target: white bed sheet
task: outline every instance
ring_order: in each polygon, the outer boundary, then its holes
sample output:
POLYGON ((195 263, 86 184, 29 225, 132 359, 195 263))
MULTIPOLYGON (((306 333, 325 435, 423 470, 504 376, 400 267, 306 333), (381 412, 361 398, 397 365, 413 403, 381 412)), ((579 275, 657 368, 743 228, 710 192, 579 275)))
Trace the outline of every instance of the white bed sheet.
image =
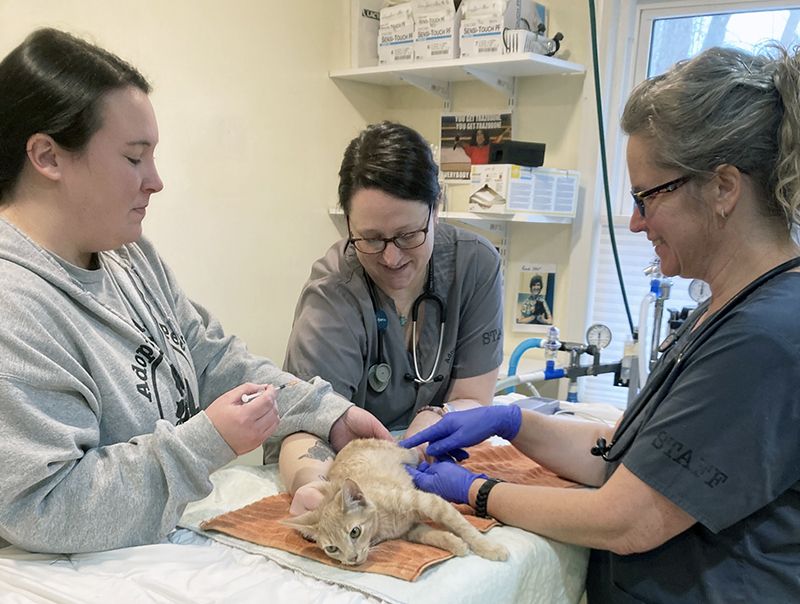
POLYGON ((379 575, 344 570, 213 532, 204 536, 198 527, 201 521, 280 491, 276 466, 261 467, 233 465, 212 474, 215 489, 208 498, 189 505, 180 524, 197 532, 178 528, 165 543, 96 553, 65 556, 33 554, 12 547, 0 550, 0 604, 35 603, 82 604, 98 602, 115 604, 235 602, 239 604, 288 603, 374 604, 379 602, 420 604, 508 602, 525 602, 535 604, 576 604, 584 590, 588 553, 586 549, 559 543, 510 527, 495 527, 489 535, 507 545, 512 555, 508 562, 490 562, 473 555, 449 560, 428 570, 414 583, 379 575))
POLYGON ((64 556, 33 554, 11 547, 0 550, 0 603, 5 604, 184 604, 212 604, 232 602, 239 604, 289 603, 306 604, 378 604, 376 600, 355 592, 319 581, 284 568, 262 556, 253 554, 221 544, 190 531, 181 529, 172 534, 168 543, 114 550, 99 553, 64 556))
MULTIPOLYGON (((415 582, 409 582, 377 574, 356 572, 326 565, 279 550, 254 544, 216 532, 208 532, 208 536, 220 542, 268 557, 285 567, 333 584, 352 589, 389 603, 438 604, 448 602, 484 604, 488 602, 527 602, 533 604, 573 604, 579 600, 584 588, 589 550, 553 541, 513 527, 494 527, 488 535, 508 546, 511 556, 507 562, 491 562, 474 555, 451 559, 425 571, 415 582)), ((197 530, 202 521, 281 491, 276 466, 232 466, 213 474, 214 490, 209 497, 188 507, 181 521, 182 526, 197 530)))

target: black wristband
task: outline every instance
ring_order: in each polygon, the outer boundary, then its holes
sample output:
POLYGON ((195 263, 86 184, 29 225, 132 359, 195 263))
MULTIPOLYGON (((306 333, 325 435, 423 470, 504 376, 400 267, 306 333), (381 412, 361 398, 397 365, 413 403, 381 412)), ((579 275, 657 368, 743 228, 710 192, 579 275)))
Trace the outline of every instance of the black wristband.
POLYGON ((480 487, 476 497, 475 508, 476 516, 484 518, 489 517, 487 511, 487 507, 489 494, 493 487, 503 481, 499 479, 489 478, 480 487))

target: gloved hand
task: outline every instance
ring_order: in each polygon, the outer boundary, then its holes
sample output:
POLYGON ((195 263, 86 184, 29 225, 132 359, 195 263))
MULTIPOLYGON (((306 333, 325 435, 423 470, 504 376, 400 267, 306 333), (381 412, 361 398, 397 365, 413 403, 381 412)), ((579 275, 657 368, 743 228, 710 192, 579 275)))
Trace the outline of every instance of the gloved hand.
POLYGON ((417 468, 406 464, 406 468, 413 480, 416 487, 424 491, 436 494, 451 502, 460 503, 468 503, 468 496, 470 487, 473 481, 479 478, 489 478, 484 474, 475 474, 452 462, 439 462, 432 464, 422 461, 417 468))
POLYGON ((398 443, 408 449, 428 441, 427 455, 441 459, 448 456, 461 460, 468 456, 462 448, 477 444, 494 435, 510 440, 516 437, 521 427, 522 416, 521 409, 515 405, 494 405, 447 413, 439 422, 398 443))

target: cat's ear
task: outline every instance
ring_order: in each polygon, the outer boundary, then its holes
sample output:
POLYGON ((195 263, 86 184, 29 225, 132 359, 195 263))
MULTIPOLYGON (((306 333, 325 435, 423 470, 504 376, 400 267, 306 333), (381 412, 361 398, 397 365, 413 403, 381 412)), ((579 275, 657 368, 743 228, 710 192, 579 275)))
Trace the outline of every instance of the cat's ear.
POLYGON ((294 517, 290 517, 280 520, 280 524, 293 528, 301 532, 305 537, 316 540, 318 526, 320 515, 319 510, 313 510, 294 517))
POLYGON ((350 479, 345 479, 342 486, 342 510, 346 513, 357 511, 366 508, 368 504, 363 492, 357 483, 350 479))

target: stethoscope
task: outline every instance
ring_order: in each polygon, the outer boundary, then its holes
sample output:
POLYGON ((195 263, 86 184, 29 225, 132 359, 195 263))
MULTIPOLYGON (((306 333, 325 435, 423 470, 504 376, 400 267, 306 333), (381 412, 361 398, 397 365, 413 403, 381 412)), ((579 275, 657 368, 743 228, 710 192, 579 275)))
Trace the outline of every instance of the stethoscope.
MULTIPOLYGON (((668 361, 669 365, 662 367, 658 375, 652 374, 637 398, 638 405, 634 411, 621 422, 610 444, 603 438, 599 438, 596 443, 590 450, 591 454, 611 463, 619 461, 629 449, 642 427, 648 423, 661 403, 666 397, 687 361, 722 325, 731 315, 733 311, 761 286, 776 276, 794 268, 800 266, 800 257, 796 257, 778 266, 763 274, 740 291, 691 335, 691 339, 681 352, 668 361), (647 412, 643 420, 629 438, 618 446, 621 439, 646 408, 647 412), (611 451, 616 445, 619 450, 612 455, 611 451), (657 395, 653 401, 648 400, 657 395)), ((688 329, 691 324, 687 321, 683 329, 688 329)))
MULTIPOLYGON (((412 355, 415 374, 406 374, 406 378, 420 384, 442 381, 444 376, 436 375, 440 362, 445 329, 445 305, 442 299, 434 293, 434 278, 433 259, 429 260, 427 280, 423 291, 413 302, 411 315, 412 319, 412 355), (420 306, 426 301, 433 302, 437 308, 440 316, 440 321, 438 345, 434 363, 430 373, 427 377, 423 377, 418 360, 416 332, 420 306)), ((377 362, 372 364, 368 370, 367 380, 370 388, 377 393, 383 392, 391 382, 392 371, 391 366, 385 360, 383 349, 383 339, 384 333, 388 326, 388 319, 384 310, 380 307, 374 283, 365 270, 364 275, 376 319, 378 336, 377 345, 377 362)))

